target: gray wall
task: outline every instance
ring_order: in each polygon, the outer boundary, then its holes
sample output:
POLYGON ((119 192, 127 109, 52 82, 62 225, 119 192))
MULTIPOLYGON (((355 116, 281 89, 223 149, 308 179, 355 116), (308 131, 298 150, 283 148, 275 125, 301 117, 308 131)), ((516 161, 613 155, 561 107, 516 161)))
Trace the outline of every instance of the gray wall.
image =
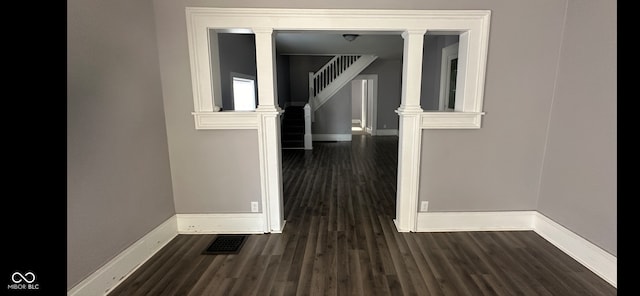
POLYGON ((548 140, 545 156, 538 209, 543 214, 617 256, 617 72, 616 1, 580 1, 570 0, 569 4, 561 51, 557 83, 551 113, 548 140))
MULTIPOLYGON (((232 110, 233 102, 231 80, 231 73, 233 72, 252 76, 256 77, 257 70, 256 65, 255 34, 242 34, 218 33, 221 90, 222 94, 223 110, 232 110)), ((256 85, 257 88, 257 80, 256 85)))
MULTIPOLYGON (((173 164, 185 159, 191 162, 212 156, 207 150, 226 141, 232 136, 242 138, 242 151, 230 150, 230 154, 258 153, 254 133, 230 132, 197 133, 193 128, 193 107, 185 22, 184 6, 249 7, 391 9, 490 9, 492 13, 485 90, 483 128, 479 130, 424 130, 424 148, 422 152, 420 198, 430 201, 430 211, 535 210, 538 204, 538 194, 549 112, 553 95, 566 2, 554 0, 530 1, 467 0, 457 1, 437 0, 426 2, 418 0, 396 1, 331 0, 312 2, 277 0, 267 2, 252 0, 224 0, 214 1, 192 0, 154 0, 155 6, 160 59, 170 156, 173 164)), ((193 198, 193 190, 185 186, 185 180, 196 177, 197 172, 185 166, 173 165, 172 171, 175 199, 185 203, 193 198)), ((379 129, 386 122, 397 128, 397 115, 392 111, 399 106, 400 92, 385 93, 393 88, 379 86, 380 97, 398 97, 398 102, 380 100, 379 111, 388 110, 389 114, 379 113, 379 129)), ((249 211, 249 202, 254 196, 243 195, 227 206, 214 209, 220 212, 241 210, 249 211)), ((210 203, 226 198, 224 189, 216 187, 205 188, 210 203)), ((258 170, 257 161, 249 160, 236 164, 246 171, 258 170)), ((209 180, 226 173, 222 169, 210 168, 209 180)), ((243 184, 259 192, 259 179, 249 182, 243 184)), ((400 84, 401 75, 394 75, 394 83, 400 84)), ((401 61, 393 62, 401 72, 401 61)), ((200 211, 195 207, 187 210, 200 211)))
POLYGON ((420 103, 423 110, 438 110, 439 106, 439 100, 441 67, 442 49, 459 41, 459 35, 425 35, 423 51, 423 57, 421 93, 420 103))
POLYGON ((308 102, 309 94, 309 72, 315 72, 327 63, 334 56, 309 56, 293 55, 289 56, 290 72, 290 89, 291 101, 296 102, 308 102))
MULTIPOLYGON (((488 1, 476 2, 461 1, 454 3, 470 8, 492 9, 492 13, 484 99, 484 115, 481 130, 423 130, 420 184, 419 190, 420 200, 429 201, 429 211, 487 211, 536 210, 547 129, 549 112, 553 95, 566 2, 560 1, 488 1)), ((450 8, 461 8, 455 5, 446 5, 450 8)), ((432 8, 445 6, 433 4, 432 8)))
POLYGON ((260 188, 257 131, 253 130, 227 130, 195 131, 192 113, 194 111, 185 15, 185 6, 199 6, 199 2, 191 1, 155 0, 154 3, 161 74, 170 158, 175 209, 177 213, 221 213, 250 212, 250 201, 258 200, 260 196, 260 188))
POLYGON ((150 231, 175 214, 173 202, 169 162, 152 1, 85 1, 73 0, 67 2, 67 250, 67 289, 70 289, 150 231))
POLYGON ((318 109, 315 114, 315 121, 312 125, 312 134, 351 134, 351 83, 347 83, 329 100, 318 109))
POLYGON ((401 99, 402 59, 378 59, 372 63, 359 74, 378 74, 377 117, 377 129, 398 129, 399 125, 398 117, 395 111, 400 105, 401 99))
POLYGON ((278 103, 281 108, 285 108, 285 103, 291 101, 290 88, 290 69, 289 56, 283 55, 277 55, 276 65, 277 69, 277 85, 278 103))

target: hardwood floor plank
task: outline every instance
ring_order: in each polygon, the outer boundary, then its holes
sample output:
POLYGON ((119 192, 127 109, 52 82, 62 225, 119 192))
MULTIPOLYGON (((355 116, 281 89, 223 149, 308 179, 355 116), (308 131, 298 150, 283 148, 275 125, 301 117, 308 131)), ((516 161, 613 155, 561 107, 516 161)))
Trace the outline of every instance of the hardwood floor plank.
POLYGON ((443 295, 438 283, 437 279, 433 276, 432 268, 429 264, 428 260, 424 257, 419 245, 416 240, 420 238, 416 235, 412 235, 407 238, 407 244, 412 257, 414 258, 422 279, 428 290, 424 295, 443 295))
POLYGON ((268 256, 268 260, 267 265, 261 278, 257 288, 253 292, 252 290, 252 294, 257 296, 264 295, 268 291, 272 291, 275 281, 275 277, 277 273, 278 266, 281 259, 281 255, 263 255, 268 256))
POLYGON ((239 253, 227 255, 203 255, 202 251, 217 236, 212 234, 194 235, 178 235, 108 295, 278 295, 505 295, 617 295, 617 290, 573 259, 532 231, 427 233, 398 233, 393 222, 395 214, 398 138, 394 137, 374 137, 361 135, 353 137, 353 142, 315 142, 313 151, 288 150, 282 151, 284 216, 287 222, 282 234, 251 235, 239 253))
POLYGON ((223 265, 225 258, 224 256, 211 256, 208 258, 213 258, 209 264, 206 269, 193 285, 193 287, 187 295, 192 296, 202 295, 206 295, 205 291, 209 283, 211 283, 210 280, 213 276, 223 265))

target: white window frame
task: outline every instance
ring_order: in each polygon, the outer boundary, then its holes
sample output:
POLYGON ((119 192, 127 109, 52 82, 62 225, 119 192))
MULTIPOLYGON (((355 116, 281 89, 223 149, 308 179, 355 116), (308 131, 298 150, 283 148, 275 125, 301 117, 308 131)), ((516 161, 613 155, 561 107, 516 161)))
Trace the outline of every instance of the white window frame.
POLYGON ((385 31, 402 33, 404 40, 401 106, 396 111, 400 118, 399 141, 396 227, 400 232, 416 231, 422 129, 479 129, 481 125, 486 63, 488 50, 490 10, 385 10, 363 9, 285 9, 186 7, 187 31, 193 92, 195 129, 258 129, 262 197, 266 232, 279 232, 284 225, 283 214, 279 130, 279 115, 281 111, 277 104, 276 92, 274 31, 282 30, 335 31, 385 31), (213 102, 219 102, 212 90, 212 64, 209 37, 210 29, 223 31, 238 30, 253 32, 256 36, 256 51, 259 105, 256 112, 214 112, 220 109, 213 102), (419 107, 422 69, 423 38, 427 31, 459 34, 459 48, 456 105, 460 102, 460 108, 454 112, 425 112, 419 107))

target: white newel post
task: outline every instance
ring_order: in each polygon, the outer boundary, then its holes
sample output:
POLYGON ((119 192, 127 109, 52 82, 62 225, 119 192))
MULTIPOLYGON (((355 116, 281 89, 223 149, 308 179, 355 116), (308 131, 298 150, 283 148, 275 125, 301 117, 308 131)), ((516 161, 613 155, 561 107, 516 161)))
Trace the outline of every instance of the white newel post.
POLYGON ((396 112, 399 116, 399 140, 398 163, 397 199, 395 224, 399 232, 416 231, 420 160, 421 148, 421 138, 422 132, 420 126, 421 115, 423 111, 420 106, 420 96, 422 67, 423 45, 425 30, 407 30, 401 35, 404 39, 402 90, 401 104, 396 112))
POLYGON ((312 115, 311 107, 309 103, 306 103, 304 107, 305 130, 304 139, 304 149, 307 150, 313 150, 312 143, 311 120, 311 113, 312 115))
POLYGON ((275 65, 275 44, 272 28, 252 28, 255 34, 258 93, 259 103, 255 113, 258 117, 258 133, 262 202, 262 211, 265 217, 265 232, 280 233, 284 226, 284 209, 282 191, 281 152, 280 129, 280 116, 283 112, 277 105, 275 65))

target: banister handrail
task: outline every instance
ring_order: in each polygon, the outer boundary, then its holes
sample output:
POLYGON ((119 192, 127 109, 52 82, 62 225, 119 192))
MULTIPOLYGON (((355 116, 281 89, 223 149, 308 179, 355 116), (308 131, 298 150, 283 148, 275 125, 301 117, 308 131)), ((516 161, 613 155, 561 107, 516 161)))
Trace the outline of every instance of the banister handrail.
POLYGON ((320 69, 314 73, 309 77, 310 97, 311 98, 316 96, 352 64, 356 62, 362 55, 336 55, 320 69))

